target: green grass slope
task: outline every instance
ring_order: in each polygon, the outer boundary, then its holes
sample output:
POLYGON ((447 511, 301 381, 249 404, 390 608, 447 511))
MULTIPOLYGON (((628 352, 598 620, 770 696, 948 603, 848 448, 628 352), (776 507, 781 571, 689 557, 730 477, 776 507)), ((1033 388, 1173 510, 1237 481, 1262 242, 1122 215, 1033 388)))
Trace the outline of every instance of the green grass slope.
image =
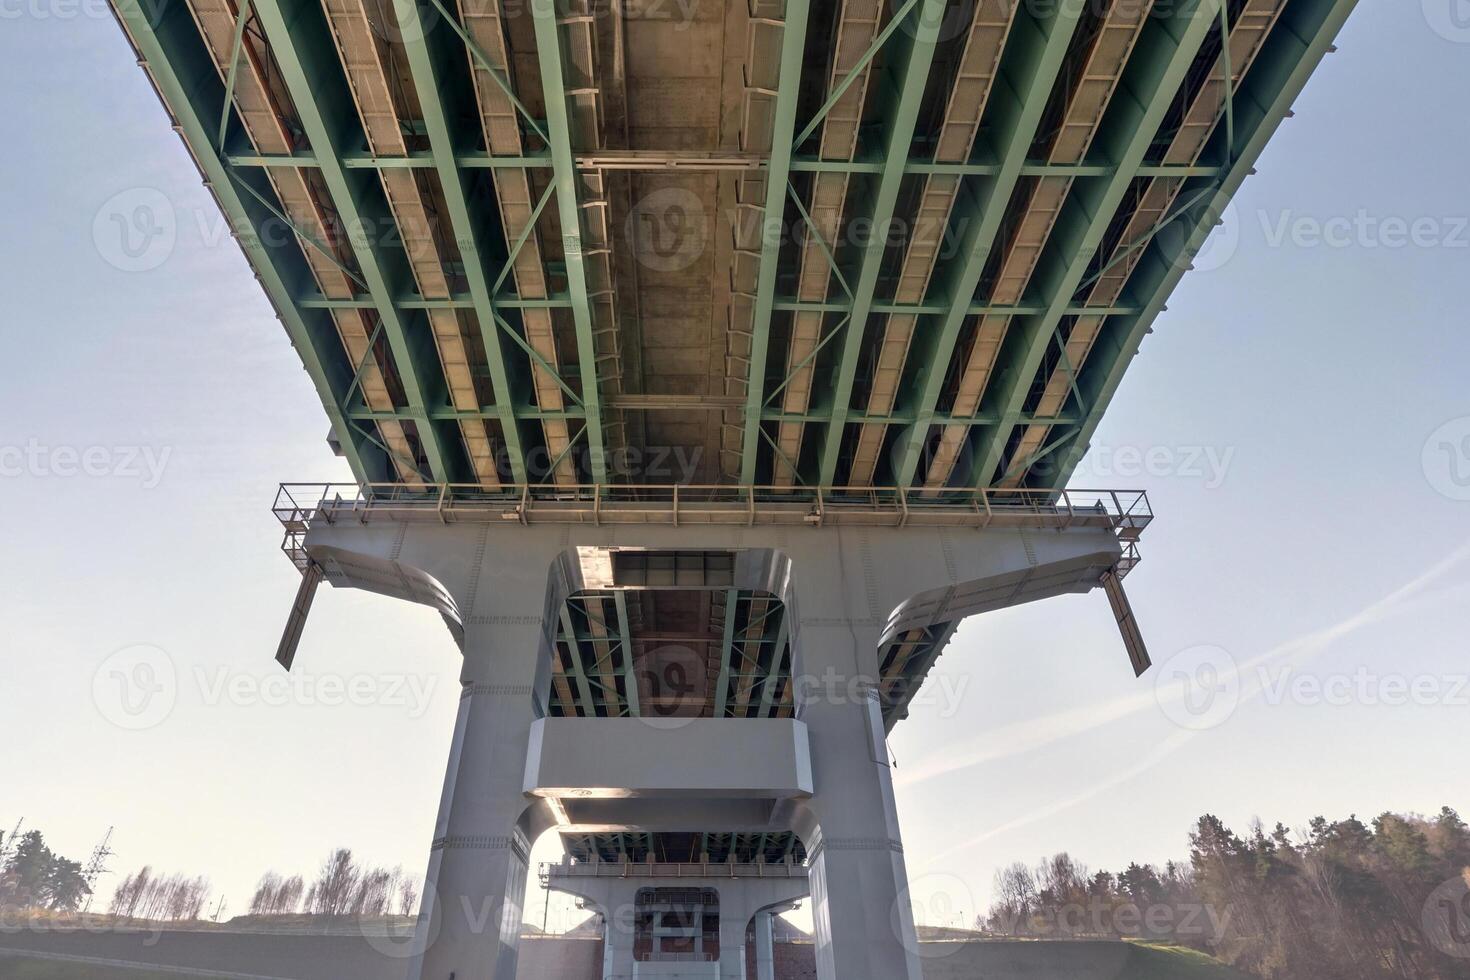
POLYGON ((1248 975, 1235 970, 1198 951, 1177 947, 1137 943, 1130 944, 1133 948, 1127 963, 1127 980, 1250 980, 1248 975))
POLYGON ((0 956, 0 980, 218 980, 191 973, 126 968, 90 964, 81 962, 10 956, 0 956))

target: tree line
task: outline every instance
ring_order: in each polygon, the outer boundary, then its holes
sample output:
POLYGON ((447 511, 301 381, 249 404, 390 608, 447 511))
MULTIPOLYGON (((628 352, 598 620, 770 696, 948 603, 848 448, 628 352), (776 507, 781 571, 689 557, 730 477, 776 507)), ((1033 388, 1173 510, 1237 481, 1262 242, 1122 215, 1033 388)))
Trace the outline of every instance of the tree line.
MULTIPOLYGON (((358 916, 414 915, 419 901, 419 881, 398 867, 391 868, 359 863, 350 848, 335 848, 309 882, 300 875, 285 876, 271 869, 256 884, 247 911, 257 916, 289 915, 358 916)), ((32 830, 8 840, 0 832, 0 911, 76 913, 93 892, 81 862, 62 857, 46 845, 42 831, 32 830)), ((113 890, 108 913, 122 919, 158 921, 194 921, 203 917, 213 888, 208 876, 158 872, 150 864, 123 876, 113 890)))
POLYGON ((1138 937, 1178 942, 1211 953, 1230 965, 1266 980, 1463 980, 1470 975, 1470 827, 1447 806, 1435 818, 1385 813, 1366 825, 1355 816, 1333 822, 1319 816, 1295 834, 1279 823, 1269 831, 1258 821, 1240 836, 1212 814, 1201 817, 1190 834, 1190 860, 1158 867, 1131 863, 1122 873, 1092 872, 1063 852, 1032 867, 1016 863, 996 873, 994 904, 976 925, 993 936, 1138 937))
POLYGON ((126 875, 115 889, 109 909, 111 914, 122 918, 158 921, 192 921, 200 919, 210 892, 210 880, 203 876, 191 877, 180 874, 158 874, 148 865, 138 871, 126 875))
POLYGON ((30 830, 9 841, 0 832, 0 909, 37 910, 60 912, 75 911, 91 892, 80 862, 56 854, 46 843, 40 830, 30 830))
POLYGON ((309 886, 300 875, 286 877, 273 870, 266 872, 258 882, 249 905, 251 915, 285 915, 301 913, 334 916, 358 916, 411 915, 415 912, 419 897, 417 880, 404 874, 400 865, 393 868, 358 865, 350 848, 337 848, 330 854, 309 886))

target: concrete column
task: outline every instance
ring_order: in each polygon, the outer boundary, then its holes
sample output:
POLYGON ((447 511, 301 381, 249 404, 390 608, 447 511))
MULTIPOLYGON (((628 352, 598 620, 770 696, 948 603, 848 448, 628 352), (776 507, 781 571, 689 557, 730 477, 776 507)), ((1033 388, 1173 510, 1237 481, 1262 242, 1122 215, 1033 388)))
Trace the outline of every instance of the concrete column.
POLYGON ((631 927, 632 921, 629 910, 623 909, 604 915, 604 945, 603 980, 632 980, 634 968, 634 934, 631 927))
POLYGON ((798 715, 809 725, 815 794, 797 808, 796 829, 808 846, 817 968, 819 980, 922 980, 915 928, 907 892, 907 877, 878 693, 868 679, 876 676, 876 630, 851 623, 838 627, 804 624, 800 638, 803 662, 816 680, 805 695, 798 715))
POLYGON ((755 916, 755 940, 756 980, 775 980, 773 933, 773 913, 762 911, 755 916))
POLYGON ((481 622, 464 627, 462 693, 432 847, 419 926, 423 949, 408 973, 410 980, 515 980, 531 842, 552 822, 544 802, 530 800, 524 793, 524 774, 533 709, 533 687, 544 640, 540 612, 545 593, 544 578, 539 587, 506 585, 497 595, 497 606, 521 607, 521 615, 486 615, 481 622))
POLYGON ((739 902, 731 903, 734 907, 727 909, 723 899, 720 908, 719 931, 720 940, 719 971, 720 980, 746 980, 746 939, 750 918, 739 902))

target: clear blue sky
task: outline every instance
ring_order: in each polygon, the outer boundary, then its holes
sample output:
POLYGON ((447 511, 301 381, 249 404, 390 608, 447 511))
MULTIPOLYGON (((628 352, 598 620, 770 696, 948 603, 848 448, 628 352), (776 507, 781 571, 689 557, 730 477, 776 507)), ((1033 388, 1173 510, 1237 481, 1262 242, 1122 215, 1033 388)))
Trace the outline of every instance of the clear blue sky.
MULTIPOLYGON (((1240 827, 1255 816, 1299 827, 1314 815, 1470 807, 1465 751, 1470 692, 1456 686, 1470 668, 1470 500, 1470 337, 1464 314, 1470 259, 1465 163, 1470 156, 1470 37, 1436 0, 1365 0, 1239 196, 1224 235, 1177 291, 1116 399, 1078 484, 1147 488, 1159 515, 1128 588, 1157 662, 1225 653, 1245 670, 1239 706, 1205 730, 1151 679, 1133 681, 1102 595, 1068 598, 970 621, 940 663, 933 683, 958 696, 956 710, 920 709, 893 735, 909 867, 929 921, 983 907, 996 866, 1066 848, 1094 868, 1186 856, 1191 821, 1209 811, 1240 827), (1292 685, 1305 676, 1349 691, 1325 700, 1292 685), (1421 684, 1420 704, 1396 704, 1394 677, 1421 684), (1157 450, 1141 470, 1131 452, 1157 450)), ((311 386, 114 23, 84 5, 15 3, 0 9, 0 110, 11 148, 1 157, 0 294, 4 294, 0 436, 4 677, 0 713, 9 748, 0 785, 0 825, 22 816, 76 858, 116 824, 114 868, 154 867, 209 875, 237 912, 264 868, 309 872, 335 844, 422 873, 457 698, 455 649, 434 613, 359 593, 323 590, 297 661, 305 677, 367 677, 377 704, 336 704, 330 689, 294 693, 277 705, 247 689, 277 672, 271 657, 296 583, 268 509, 277 481, 346 477, 325 446, 326 422, 311 386), (176 685, 172 711, 142 732, 118 727, 101 667, 136 644, 161 649, 176 685), (160 191, 176 213, 176 242, 156 267, 138 272, 105 244, 110 199, 160 191)))

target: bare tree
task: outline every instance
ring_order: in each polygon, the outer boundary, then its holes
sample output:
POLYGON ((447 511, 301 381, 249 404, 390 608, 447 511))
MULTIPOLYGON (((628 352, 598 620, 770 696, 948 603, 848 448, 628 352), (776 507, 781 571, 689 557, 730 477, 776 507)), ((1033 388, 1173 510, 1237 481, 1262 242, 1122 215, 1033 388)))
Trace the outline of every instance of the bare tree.
POLYGON ((992 928, 1009 935, 1017 935, 1027 928, 1030 919, 1038 909, 1038 889, 1031 871, 1026 865, 1018 862, 996 872, 994 888, 997 898, 991 910, 992 928))
POLYGON ((338 848, 327 858, 311 888, 308 904, 313 912, 324 915, 341 915, 350 912, 356 895, 360 871, 354 865, 352 851, 347 848, 338 848))
POLYGON ((418 886, 416 880, 406 876, 399 884, 398 897, 398 913, 403 916, 408 916, 414 914, 418 899, 418 886))
POLYGON ((276 900, 283 885, 284 881, 280 875, 273 871, 267 871, 260 879, 252 896, 248 909, 250 915, 265 915, 274 913, 276 900))

